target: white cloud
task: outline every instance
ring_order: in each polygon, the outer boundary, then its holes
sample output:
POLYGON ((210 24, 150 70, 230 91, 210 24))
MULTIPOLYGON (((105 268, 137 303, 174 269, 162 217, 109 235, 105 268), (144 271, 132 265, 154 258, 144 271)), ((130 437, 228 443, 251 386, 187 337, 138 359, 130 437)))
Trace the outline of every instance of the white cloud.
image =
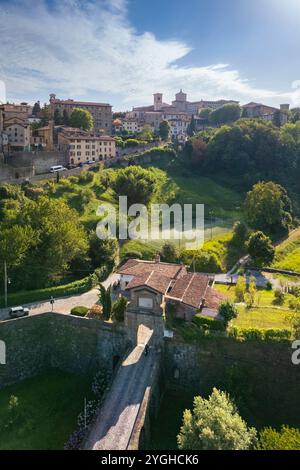
POLYGON ((281 93, 257 88, 255 84, 242 78, 237 70, 232 70, 229 65, 217 64, 199 67, 185 67, 178 65, 178 60, 186 56, 191 50, 187 44, 173 40, 165 41, 159 40, 151 33, 138 34, 129 23, 126 15, 127 0, 91 0, 83 2, 76 0, 62 0, 56 3, 55 8, 49 9, 43 1, 24 0, 1 4, 6 5, 0 13, 0 57, 5 58, 0 65, 0 79, 6 80, 8 96, 39 97, 47 97, 48 93, 53 91, 62 97, 93 97, 104 101, 107 94, 116 97, 115 107, 127 108, 134 104, 149 103, 153 92, 160 91, 164 92, 166 101, 173 97, 174 92, 181 88, 188 92, 190 99, 234 98, 244 102, 250 100, 263 100, 277 104, 283 100, 295 104, 300 101, 300 89, 297 87, 287 92, 281 93))

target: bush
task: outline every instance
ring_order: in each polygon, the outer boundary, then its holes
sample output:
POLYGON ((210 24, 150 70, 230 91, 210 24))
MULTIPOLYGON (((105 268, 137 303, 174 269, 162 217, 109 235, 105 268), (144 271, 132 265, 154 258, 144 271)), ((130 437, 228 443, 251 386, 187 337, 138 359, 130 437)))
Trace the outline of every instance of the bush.
POLYGON ((71 309, 71 315, 82 317, 85 317, 87 314, 89 310, 87 307, 83 306, 77 306, 71 309))
POLYGON ((289 340, 291 337, 291 331, 287 330, 273 329, 269 329, 265 331, 265 340, 271 340, 269 341, 276 340, 289 340))
POLYGON ((232 302, 228 301, 224 301, 219 307, 219 313, 224 319, 226 323, 228 323, 233 319, 237 317, 238 313, 238 312, 235 306, 232 302))
POLYGON ((283 305, 285 299, 285 295, 283 291, 279 288, 275 290, 273 303, 276 305, 283 305))
POLYGON ((283 330, 277 329, 270 329, 266 330, 257 328, 244 328, 232 327, 229 332, 229 336, 235 339, 239 338, 246 341, 285 341, 290 340, 291 336, 291 331, 282 329, 283 330))
POLYGON ((225 322, 221 320, 217 320, 211 317, 200 314, 196 314, 193 319, 193 322, 199 327, 213 331, 225 331, 226 329, 226 324, 225 322))
POLYGON ((103 312, 103 307, 100 305, 95 304, 90 308, 88 313, 88 317, 91 318, 101 319, 103 312))
POLYGON ((143 257, 142 253, 138 251, 129 251, 125 253, 125 259, 133 258, 136 259, 142 259, 143 257))
POLYGON ((115 301, 112 307, 112 318, 118 322, 124 322, 124 317, 128 302, 127 298, 123 296, 120 296, 117 301, 115 301))

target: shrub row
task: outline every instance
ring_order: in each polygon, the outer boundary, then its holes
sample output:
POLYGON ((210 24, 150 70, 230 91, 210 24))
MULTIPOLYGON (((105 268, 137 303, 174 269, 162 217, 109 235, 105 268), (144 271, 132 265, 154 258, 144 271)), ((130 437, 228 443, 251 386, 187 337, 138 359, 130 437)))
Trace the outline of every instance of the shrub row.
POLYGON ((193 319, 193 321, 197 326, 208 330, 215 331, 225 331, 226 329, 226 324, 225 322, 221 320, 217 320, 211 317, 200 314, 196 314, 193 319))
POLYGON ((270 329, 248 328, 244 328, 232 327, 229 331, 229 336, 234 338, 238 338, 242 339, 246 341, 276 341, 291 340, 291 331, 283 329, 270 329))

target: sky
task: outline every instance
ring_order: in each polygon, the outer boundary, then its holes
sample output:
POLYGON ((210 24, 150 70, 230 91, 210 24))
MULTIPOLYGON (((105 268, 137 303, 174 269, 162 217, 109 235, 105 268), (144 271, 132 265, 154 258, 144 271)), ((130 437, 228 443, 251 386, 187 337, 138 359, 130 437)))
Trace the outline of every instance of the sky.
POLYGON ((189 101, 218 99, 222 98, 239 100, 242 104, 253 101, 274 105, 289 103, 293 106, 300 106, 300 0, 68 0, 0 0, 0 100, 35 102, 39 100, 43 103, 49 100, 49 93, 56 93, 58 98, 112 103, 114 111, 131 109, 132 106, 152 104, 152 94, 158 92, 164 93, 164 102, 170 102, 181 88, 187 93, 189 101))

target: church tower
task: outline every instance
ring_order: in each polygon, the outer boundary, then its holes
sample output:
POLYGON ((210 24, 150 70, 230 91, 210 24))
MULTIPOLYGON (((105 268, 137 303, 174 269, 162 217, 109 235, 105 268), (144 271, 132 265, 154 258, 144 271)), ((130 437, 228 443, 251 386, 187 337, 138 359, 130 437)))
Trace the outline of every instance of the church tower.
POLYGON ((161 110, 163 103, 163 94, 161 93, 157 93, 153 95, 154 97, 154 110, 157 111, 161 110))

